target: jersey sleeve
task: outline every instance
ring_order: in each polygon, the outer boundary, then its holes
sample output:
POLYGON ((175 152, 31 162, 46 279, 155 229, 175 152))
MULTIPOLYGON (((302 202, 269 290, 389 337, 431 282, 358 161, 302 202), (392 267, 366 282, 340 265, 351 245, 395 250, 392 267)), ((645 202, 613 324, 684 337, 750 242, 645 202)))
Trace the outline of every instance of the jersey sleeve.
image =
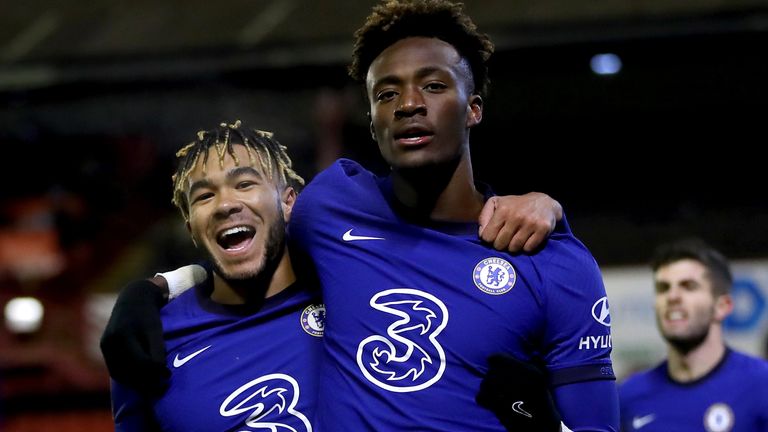
POLYGON ((543 291, 546 315, 546 326, 543 339, 543 357, 551 376, 551 382, 555 386, 584 381, 603 380, 615 381, 610 357, 612 345, 608 299, 597 263, 585 247, 570 234, 553 234, 548 252, 543 291))
POLYGON ((554 399, 565 425, 573 432, 587 431, 594 432, 619 432, 619 403, 614 381, 602 380, 595 381, 585 381, 559 386, 553 392, 554 399))

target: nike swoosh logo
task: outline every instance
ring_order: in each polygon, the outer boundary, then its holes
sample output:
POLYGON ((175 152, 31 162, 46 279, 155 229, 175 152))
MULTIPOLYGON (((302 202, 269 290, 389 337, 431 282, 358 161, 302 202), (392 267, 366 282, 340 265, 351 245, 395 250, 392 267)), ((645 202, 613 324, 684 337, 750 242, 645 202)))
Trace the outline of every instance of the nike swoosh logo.
POLYGON ((209 345, 180 359, 178 352, 173 361, 173 367, 177 368, 182 366, 195 357, 204 351, 211 347, 211 345, 209 345))
POLYGON ((632 425, 635 430, 640 429, 647 425, 655 420, 655 414, 650 414, 640 417, 634 417, 632 423, 632 425))
POLYGON ((361 236, 350 234, 354 230, 352 229, 349 230, 343 234, 342 239, 345 241, 369 240, 384 240, 386 239, 379 237, 361 236))
POLYGON ((522 406, 524 402, 522 401, 517 401, 513 403, 511 407, 513 412, 523 415, 527 417, 532 418, 532 415, 523 409, 522 406))

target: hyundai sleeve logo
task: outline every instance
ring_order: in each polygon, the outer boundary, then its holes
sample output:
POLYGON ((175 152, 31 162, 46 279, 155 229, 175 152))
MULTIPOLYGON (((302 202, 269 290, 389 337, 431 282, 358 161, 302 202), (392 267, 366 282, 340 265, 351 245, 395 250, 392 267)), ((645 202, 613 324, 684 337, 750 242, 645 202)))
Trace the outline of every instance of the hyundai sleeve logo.
POLYGON ((604 296, 594 303, 591 313, 594 319, 599 323, 605 326, 610 327, 611 325, 610 320, 611 322, 610 316, 607 296, 604 296))

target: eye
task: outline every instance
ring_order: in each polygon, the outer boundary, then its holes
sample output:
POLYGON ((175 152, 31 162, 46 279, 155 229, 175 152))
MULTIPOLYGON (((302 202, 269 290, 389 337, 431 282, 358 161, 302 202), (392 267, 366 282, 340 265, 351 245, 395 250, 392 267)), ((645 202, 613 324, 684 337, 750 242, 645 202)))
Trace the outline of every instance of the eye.
POLYGON ((376 100, 382 102, 386 102, 391 100, 395 97, 397 93, 393 90, 384 90, 376 94, 376 100))
POLYGON ((239 189, 246 189, 250 187, 255 186, 257 183, 253 181, 247 180, 245 181, 241 181, 237 183, 236 188, 239 189))
POLYGON ((430 82, 426 84, 424 88, 429 91, 434 92, 439 92, 446 89, 447 85, 441 82, 430 82))
POLYGON ((196 196, 192 197, 191 203, 196 203, 201 202, 213 197, 213 193, 208 192, 204 192, 204 193, 197 194, 196 196))
POLYGON ((691 292, 692 291, 697 291, 700 286, 701 285, 694 281, 690 281, 688 282, 683 284, 683 288, 687 291, 691 292))

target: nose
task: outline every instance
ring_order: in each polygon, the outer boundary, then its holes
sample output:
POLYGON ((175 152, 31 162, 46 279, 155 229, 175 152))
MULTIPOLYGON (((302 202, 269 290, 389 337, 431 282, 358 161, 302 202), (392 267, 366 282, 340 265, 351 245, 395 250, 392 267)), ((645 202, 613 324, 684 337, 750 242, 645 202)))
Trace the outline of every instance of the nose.
POLYGON ((425 115, 427 111, 426 105, 423 96, 420 91, 420 89, 413 89, 409 88, 403 90, 400 97, 399 102, 395 110, 395 118, 401 118, 410 117, 418 114, 425 115))
POLYGON ((682 288, 674 285, 672 285, 668 290, 666 293, 667 302, 672 303, 679 302, 681 298, 681 296, 682 288))
POLYGON ((224 191, 219 193, 215 211, 215 215, 221 218, 225 218, 231 215, 242 211, 243 206, 242 202, 235 197, 234 194, 224 191))

